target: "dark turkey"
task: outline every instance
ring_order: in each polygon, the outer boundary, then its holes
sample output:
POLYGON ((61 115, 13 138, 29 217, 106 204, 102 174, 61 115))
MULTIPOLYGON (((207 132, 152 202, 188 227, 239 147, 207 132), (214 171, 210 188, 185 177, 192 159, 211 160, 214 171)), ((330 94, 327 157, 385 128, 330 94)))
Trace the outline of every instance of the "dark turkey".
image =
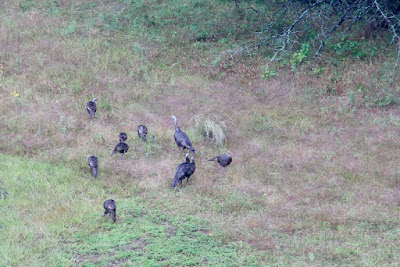
MULTIPOLYGON (((6 199, 8 193, 7 191, 3 186, 3 182, 4 181, 0 180, 0 201, 3 195, 4 200, 5 199, 6 199)), ((0 225, 1 227, 1 223, 0 225)))
POLYGON ((86 108, 90 116, 90 118, 95 117, 96 109, 96 103, 97 99, 95 98, 94 97, 93 101, 89 101, 86 106, 86 108))
POLYGON ((184 149, 188 149, 194 153, 195 153, 195 149, 194 149, 190 140, 186 133, 180 130, 179 126, 177 124, 177 119, 175 116, 171 116, 171 117, 174 121, 175 125, 175 131, 174 138, 176 143, 178 147, 183 149, 184 152, 184 149))
POLYGON ((98 159, 97 157, 88 155, 88 164, 90 167, 92 171, 92 173, 95 178, 97 177, 98 163, 98 159))
POLYGON ((227 155, 220 155, 213 158, 208 161, 214 161, 218 162, 220 166, 224 168, 228 166, 232 161, 231 152, 229 151, 227 151, 227 155))
POLYGON ((148 132, 147 127, 144 125, 139 125, 137 129, 137 131, 139 138, 140 138, 144 139, 142 140, 146 142, 147 141, 146 136, 148 132))
POLYGON ((103 206, 105 210, 102 216, 104 217, 106 214, 110 214, 108 215, 111 216, 113 221, 116 222, 116 204, 114 200, 112 199, 108 199, 110 200, 105 201, 103 206))
POLYGON ((119 153, 123 155, 128 152, 129 147, 126 143, 120 142, 122 143, 117 144, 114 149, 110 155, 111 156, 112 156, 116 153, 118 152, 119 153))
POLYGON ((179 184, 183 185, 182 184, 182 182, 187 176, 190 171, 190 166, 189 153, 187 153, 186 156, 186 161, 178 165, 178 166, 175 173, 173 182, 172 183, 172 188, 176 187, 179 184))
POLYGON ((192 162, 189 164, 189 168, 186 174, 187 180, 187 184, 189 181, 189 179, 192 174, 193 176, 193 174, 195 171, 196 167, 194 159, 194 156, 191 157, 192 162))
POLYGON ((124 143, 127 139, 127 134, 123 132, 119 134, 119 141, 120 143, 124 143))

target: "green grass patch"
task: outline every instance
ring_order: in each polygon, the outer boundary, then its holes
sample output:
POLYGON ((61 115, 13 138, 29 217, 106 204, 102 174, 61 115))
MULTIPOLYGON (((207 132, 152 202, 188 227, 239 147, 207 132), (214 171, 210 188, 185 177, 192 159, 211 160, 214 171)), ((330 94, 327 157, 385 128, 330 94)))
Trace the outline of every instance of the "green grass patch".
POLYGON ((239 243, 225 243, 218 235, 214 235, 208 227, 208 222, 191 216, 170 215, 155 208, 139 197, 120 199, 116 198, 117 206, 117 224, 102 216, 102 202, 108 198, 106 191, 97 181, 85 180, 76 169, 37 161, 24 157, 0 155, 0 176, 4 181, 1 188, 3 193, 7 190, 7 195, 0 200, 0 212, 4 215, 0 219, 0 265, 36 266, 40 265, 55 266, 68 266, 77 264, 103 266, 118 264, 149 266, 167 266, 210 265, 214 266, 255 265, 261 260, 239 243))

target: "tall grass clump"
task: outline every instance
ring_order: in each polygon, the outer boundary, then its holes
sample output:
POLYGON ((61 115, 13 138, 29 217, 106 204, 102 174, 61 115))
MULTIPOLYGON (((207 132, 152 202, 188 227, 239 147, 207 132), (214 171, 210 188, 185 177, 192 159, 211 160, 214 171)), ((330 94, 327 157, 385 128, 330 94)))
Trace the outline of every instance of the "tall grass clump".
POLYGON ((225 128, 226 130, 226 126, 224 122, 219 120, 217 116, 215 115, 214 115, 216 119, 218 122, 216 122, 209 118, 204 118, 203 116, 199 115, 200 116, 195 116, 194 121, 195 119, 195 126, 198 133, 203 139, 210 140, 217 144, 218 145, 223 146, 226 142, 226 137, 224 131, 225 128))

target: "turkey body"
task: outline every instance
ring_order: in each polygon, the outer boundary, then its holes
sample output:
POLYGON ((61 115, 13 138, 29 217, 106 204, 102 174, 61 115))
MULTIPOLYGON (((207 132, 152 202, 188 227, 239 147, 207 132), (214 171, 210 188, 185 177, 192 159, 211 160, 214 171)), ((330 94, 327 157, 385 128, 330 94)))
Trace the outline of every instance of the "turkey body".
POLYGON ((228 166, 232 161, 231 153, 229 150, 226 155, 220 155, 216 156, 208 161, 214 161, 218 162, 220 166, 224 168, 228 166))
POLYGON ((187 184, 191 175, 192 176, 195 171, 196 167, 193 155, 191 158, 192 161, 189 165, 189 166, 188 170, 186 174, 187 180, 187 184))
POLYGON ((123 154, 127 153, 127 152, 129 148, 129 147, 126 143, 120 142, 122 143, 117 144, 111 154, 112 157, 115 153, 119 152, 117 153, 119 153, 123 155, 123 154))
POLYGON ((97 177, 98 165, 98 159, 97 157, 88 155, 88 164, 90 167, 92 171, 92 173, 95 178, 97 177))
POLYGON ((110 200, 105 201, 103 205, 105 210, 102 216, 104 217, 106 214, 110 214, 108 215, 111 216, 113 221, 116 222, 116 204, 114 200, 112 199, 108 199, 110 200))
POLYGON ((142 140, 146 142, 147 140, 147 136, 146 138, 148 131, 148 130, 146 126, 144 125, 139 125, 137 129, 138 137, 144 139, 142 140))
POLYGON ((190 166, 189 153, 187 153, 186 156, 186 161, 182 163, 177 166, 173 181, 171 187, 173 188, 177 186, 178 184, 182 184, 182 182, 187 176, 187 175, 190 171, 190 166))
POLYGON ((95 115, 97 108, 96 103, 97 99, 95 98, 94 97, 93 101, 89 101, 86 106, 86 108, 89 114, 90 118, 95 117, 95 115))
POLYGON ((192 152, 195 153, 195 149, 194 149, 190 140, 186 133, 181 130, 177 124, 177 119, 175 116, 171 116, 175 123, 175 131, 174 138, 176 143, 178 147, 184 149, 188 149, 192 152))
POLYGON ((127 134, 123 132, 119 134, 119 141, 120 143, 124 143, 127 139, 127 134))

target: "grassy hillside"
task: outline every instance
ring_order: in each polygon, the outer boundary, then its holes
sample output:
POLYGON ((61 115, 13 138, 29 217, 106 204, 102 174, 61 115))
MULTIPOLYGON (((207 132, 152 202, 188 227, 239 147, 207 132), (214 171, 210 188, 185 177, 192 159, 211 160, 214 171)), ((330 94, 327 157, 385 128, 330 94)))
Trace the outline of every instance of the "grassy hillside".
POLYGON ((9 192, 2 202, 0 212, 5 215, 0 220, 1 232, 0 265, 5 266, 19 265, 42 266, 66 266, 80 264, 86 265, 93 264, 106 266, 121 264, 127 266, 134 264, 145 266, 164 266, 182 264, 194 265, 198 264, 221 265, 253 265, 259 262, 258 254, 249 253, 249 247, 242 244, 223 242, 219 234, 211 231, 206 221, 190 216, 176 216, 161 211, 142 198, 134 195, 122 198, 107 192, 107 186, 100 181, 83 179, 79 171, 59 165, 55 165, 25 158, 1 156, 1 175, 7 187, 2 189, 9 192), (118 224, 113 224, 109 218, 102 218, 102 200, 110 196, 114 197, 118 204, 118 224))
POLYGON ((318 265, 357 264, 370 266, 396 264, 400 259, 400 214, 399 141, 400 113, 396 104, 400 86, 398 75, 392 72, 392 57, 381 54, 361 61, 305 62, 289 70, 276 65, 277 75, 268 76, 267 59, 260 54, 244 61, 224 59, 220 53, 249 37, 246 33, 257 30, 257 18, 249 15, 237 17, 232 1, 58 1, 6 0, 0 3, 0 129, 0 187, 8 191, 7 199, 0 199, 0 265, 24 266, 93 264, 114 265, 247 265, 318 265), (189 184, 176 193, 170 187, 176 166, 184 160, 184 154, 177 149, 173 139, 174 127, 170 115, 175 115, 181 127, 190 137, 196 149, 196 171, 189 184), (128 133, 129 152, 124 159, 109 156, 121 131, 128 133), (117 223, 113 224, 101 217, 103 201, 110 198, 117 200, 117 223), (233 155, 233 161, 224 174, 208 159, 229 149, 233 155), (227 140, 220 146, 204 132, 205 126, 223 130, 227 140), (87 154, 95 154, 99 159, 99 176, 94 180, 87 164, 87 154), (148 126, 150 135, 148 144, 139 140, 135 130, 140 123, 148 126), (91 121, 85 109, 86 102, 98 98, 98 113, 91 121))

